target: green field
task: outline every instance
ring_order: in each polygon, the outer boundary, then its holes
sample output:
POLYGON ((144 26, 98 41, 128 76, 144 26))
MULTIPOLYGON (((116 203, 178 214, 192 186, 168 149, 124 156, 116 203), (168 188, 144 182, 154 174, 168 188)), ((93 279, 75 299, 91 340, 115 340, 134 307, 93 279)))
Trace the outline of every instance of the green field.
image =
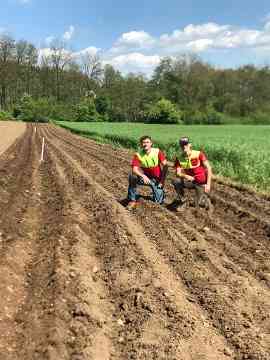
POLYGON ((270 156, 270 126, 227 125, 219 126, 206 126, 164 125, 125 123, 84 123, 58 122, 59 125, 66 127, 79 134, 90 137, 99 141, 108 142, 118 145, 130 148, 136 148, 139 137, 143 135, 150 135, 153 139, 155 144, 166 151, 168 158, 172 160, 178 150, 177 141, 181 136, 189 136, 192 140, 195 149, 203 149, 207 154, 216 174, 228 177, 243 184, 251 185, 257 189, 268 192, 270 192, 270 162, 268 156, 270 156))

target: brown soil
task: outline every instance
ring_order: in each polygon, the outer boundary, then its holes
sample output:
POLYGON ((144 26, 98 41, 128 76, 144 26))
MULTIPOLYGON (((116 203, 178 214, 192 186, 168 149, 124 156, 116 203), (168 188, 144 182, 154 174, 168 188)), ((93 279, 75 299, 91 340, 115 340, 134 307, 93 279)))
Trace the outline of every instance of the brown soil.
MULTIPOLYGON (((145 199, 132 213, 122 205, 127 191, 127 178, 129 170, 130 152, 95 143, 53 126, 40 125, 36 134, 32 125, 28 125, 27 130, 0 158, 0 329, 0 360, 35 359, 65 359, 82 360, 136 359, 205 360, 241 359, 270 360, 270 202, 265 197, 221 183, 215 183, 212 195, 214 210, 212 217, 203 209, 197 210, 191 206, 183 213, 174 213, 169 206, 159 206, 145 199), (45 137, 45 161, 39 162, 42 137, 45 137)), ((166 203, 170 203, 174 196, 172 188, 168 181, 166 203)))
POLYGON ((1 138, 0 145, 0 155, 4 152, 5 152, 8 147, 19 137, 23 134, 26 128, 26 127, 25 123, 19 122, 5 121, 0 121, 0 140, 1 138))

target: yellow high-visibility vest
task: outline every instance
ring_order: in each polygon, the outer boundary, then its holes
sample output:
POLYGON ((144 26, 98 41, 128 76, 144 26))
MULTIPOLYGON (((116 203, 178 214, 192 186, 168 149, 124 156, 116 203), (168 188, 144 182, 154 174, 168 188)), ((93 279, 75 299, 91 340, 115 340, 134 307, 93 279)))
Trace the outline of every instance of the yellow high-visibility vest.
POLYGON ((150 153, 148 154, 147 154, 142 150, 136 154, 141 163, 142 168, 150 168, 155 167, 159 165, 159 149, 157 148, 152 148, 150 153))
POLYGON ((180 165, 181 168, 188 170, 188 169, 192 169, 196 168, 200 166, 200 161, 199 157, 200 155, 200 151, 192 150, 191 155, 188 157, 183 157, 183 153, 180 158, 178 158, 180 165), (196 164, 192 165, 192 161, 193 163, 195 159, 196 161, 197 159, 196 164))

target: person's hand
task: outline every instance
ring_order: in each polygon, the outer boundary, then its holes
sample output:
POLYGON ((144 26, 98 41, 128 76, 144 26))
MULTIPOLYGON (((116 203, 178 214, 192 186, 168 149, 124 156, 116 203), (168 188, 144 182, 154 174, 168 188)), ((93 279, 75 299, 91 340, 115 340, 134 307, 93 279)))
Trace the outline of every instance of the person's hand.
POLYGON ((145 175, 143 175, 142 178, 144 182, 144 183, 149 185, 150 183, 150 179, 145 175))
POLYGON ((194 182, 194 177, 190 176, 191 175, 187 175, 186 174, 185 179, 192 182, 193 180, 194 182))
POLYGON ((210 184, 205 184, 204 189, 205 192, 208 193, 209 193, 211 188, 210 184))

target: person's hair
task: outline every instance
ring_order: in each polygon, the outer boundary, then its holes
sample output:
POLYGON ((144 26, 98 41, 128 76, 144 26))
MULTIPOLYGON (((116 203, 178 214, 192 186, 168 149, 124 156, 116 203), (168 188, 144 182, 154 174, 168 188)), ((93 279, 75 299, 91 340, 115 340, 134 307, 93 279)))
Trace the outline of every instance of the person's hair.
POLYGON ((179 144, 181 147, 186 145, 190 144, 190 141, 188 137, 186 136, 184 136, 179 139, 179 144))
POLYGON ((140 143, 141 145, 143 141, 147 139, 149 139, 152 143, 152 138, 150 136, 146 135, 145 135, 141 137, 139 141, 140 141, 140 143))

